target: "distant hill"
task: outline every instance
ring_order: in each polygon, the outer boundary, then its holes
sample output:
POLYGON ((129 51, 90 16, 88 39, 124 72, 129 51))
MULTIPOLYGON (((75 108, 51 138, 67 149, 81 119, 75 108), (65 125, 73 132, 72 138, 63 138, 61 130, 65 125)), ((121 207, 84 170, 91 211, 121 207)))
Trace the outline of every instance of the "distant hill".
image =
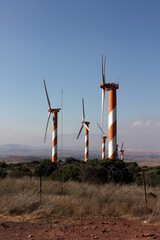
MULTIPOLYGON (((51 149, 44 147, 34 147, 26 145, 14 144, 7 144, 3 145, 0 145, 0 161, 11 162, 23 162, 28 161, 39 160, 45 158, 51 159, 51 149)), ((125 161, 133 161, 138 162, 139 165, 155 166, 160 165, 160 153, 146 152, 133 152, 125 151, 125 161)), ((63 160, 67 157, 73 157, 77 159, 84 159, 84 150, 75 149, 73 150, 69 150, 64 149, 62 154, 61 150, 59 150, 58 155, 59 159, 63 160)), ((88 156, 92 159, 96 158, 100 159, 101 157, 101 150, 96 150, 90 149, 90 156, 88 156)))
POLYGON ((45 156, 49 155, 49 152, 50 150, 46 148, 34 147, 29 146, 25 145, 13 144, 7 144, 3 145, 0 145, 0 157, 5 156, 16 156, 14 155, 19 156, 45 156))

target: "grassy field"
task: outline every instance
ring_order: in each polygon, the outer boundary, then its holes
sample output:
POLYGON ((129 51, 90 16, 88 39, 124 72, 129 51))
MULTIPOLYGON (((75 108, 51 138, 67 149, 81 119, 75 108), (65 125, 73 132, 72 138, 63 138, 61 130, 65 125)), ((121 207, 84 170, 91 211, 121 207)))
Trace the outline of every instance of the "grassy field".
POLYGON ((40 182, 38 178, 31 178, 27 177, 22 179, 15 179, 7 178, 0 181, 0 212, 1 216, 8 216, 21 217, 34 220, 41 219, 49 222, 58 217, 70 217, 93 216, 100 216, 113 215, 131 218, 138 218, 153 223, 160 223, 160 187, 152 188, 147 188, 147 210, 145 203, 144 191, 143 187, 138 187, 135 185, 116 185, 112 184, 100 185, 93 185, 82 183, 68 182, 64 183, 60 182, 54 182, 50 180, 42 180, 42 198, 40 203, 40 194, 39 190, 40 182), (157 194, 154 197, 150 192, 157 194))

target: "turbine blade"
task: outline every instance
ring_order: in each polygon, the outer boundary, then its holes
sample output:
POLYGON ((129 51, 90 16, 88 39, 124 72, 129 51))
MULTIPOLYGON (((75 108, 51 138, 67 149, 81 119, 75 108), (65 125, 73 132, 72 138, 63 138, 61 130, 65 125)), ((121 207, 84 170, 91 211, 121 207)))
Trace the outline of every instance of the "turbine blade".
POLYGON ((89 132, 89 128, 85 122, 83 122, 84 125, 87 129, 89 132))
POLYGON ((105 89, 102 89, 102 104, 101 117, 101 127, 103 130, 103 117, 104 113, 103 115, 104 110, 104 106, 105 94, 105 89))
POLYGON ((98 123, 97 124, 98 126, 103 135, 106 137, 106 135, 98 123))
POLYGON ((105 55, 104 62, 104 85, 105 83, 105 69, 106 61, 106 57, 105 55))
POLYGON ((46 140, 46 138, 48 126, 51 114, 51 112, 49 112, 48 118, 46 126, 44 138, 44 143, 46 140))
POLYGON ((124 144, 124 143, 123 141, 121 148, 122 151, 124 144))
POLYGON ((46 84, 44 79, 44 84, 46 95, 49 108, 51 108, 50 102, 48 94, 46 84))
POLYGON ((77 136, 77 140, 78 139, 80 135, 83 128, 83 125, 82 125, 79 132, 77 136))
POLYGON ((85 121, 85 116, 84 103, 84 98, 82 98, 82 122, 85 121))
POLYGON ((103 81, 103 73, 104 75, 103 68, 103 53, 102 56, 102 83, 103 81))
POLYGON ((102 80, 103 86, 105 83, 104 74, 103 61, 103 53, 102 56, 102 80))

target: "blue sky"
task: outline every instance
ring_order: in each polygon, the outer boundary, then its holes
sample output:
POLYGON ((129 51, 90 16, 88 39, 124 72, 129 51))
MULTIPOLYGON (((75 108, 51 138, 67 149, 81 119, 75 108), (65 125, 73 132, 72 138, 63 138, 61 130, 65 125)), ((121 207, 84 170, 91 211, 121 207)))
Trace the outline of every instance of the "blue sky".
MULTIPOLYGON (((94 136, 99 133, 96 123, 100 123, 101 111, 101 90, 99 86, 101 79, 101 57, 103 52, 107 56, 106 73, 106 81, 115 82, 120 75, 120 87, 117 93, 118 141, 120 145, 124 139, 126 149, 148 149, 156 151, 160 150, 160 114, 159 107, 160 97, 159 93, 160 85, 160 30, 159 26, 160 20, 160 0, 140 0, 55 0, 0 0, 0 107, 1 111, 0 128, 0 144, 12 143, 25 144, 36 146, 51 146, 51 124, 49 128, 46 145, 43 144, 44 131, 47 118, 47 103, 44 90, 43 81, 45 77, 52 107, 61 107, 61 88, 64 93, 64 107, 63 118, 64 146, 83 146, 84 131, 78 142, 74 139, 79 130, 81 122, 81 98, 85 97, 86 120, 90 121, 90 144, 99 148, 101 144, 100 135, 95 143, 94 136)), ((107 95, 106 93, 104 129, 107 133, 107 95)), ((61 125, 59 113, 59 134, 61 125)))

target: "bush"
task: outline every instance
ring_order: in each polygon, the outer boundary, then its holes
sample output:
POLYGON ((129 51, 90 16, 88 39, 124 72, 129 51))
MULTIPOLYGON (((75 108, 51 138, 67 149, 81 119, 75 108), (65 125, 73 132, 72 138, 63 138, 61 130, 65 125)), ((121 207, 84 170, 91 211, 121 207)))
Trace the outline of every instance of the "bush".
POLYGON ((128 184, 134 182, 135 180, 135 176, 131 170, 127 168, 125 168, 121 170, 121 179, 120 183, 124 184, 128 184))
POLYGON ((7 175, 7 170, 4 168, 0 168, 0 179, 2 179, 6 177, 7 175))
POLYGON ((118 168, 114 167, 110 169, 109 172, 109 182, 118 183, 120 183, 121 182, 122 174, 120 170, 118 168))
POLYGON ((87 165, 82 169, 81 173, 82 181, 85 182, 95 184, 103 184, 107 182, 108 180, 108 173, 107 169, 103 167, 98 165, 96 166, 95 166, 91 164, 90 163, 88 167, 87 165))
POLYGON ((67 181, 79 181, 91 183, 96 184, 103 184, 108 182, 121 183, 128 183, 126 184, 133 182, 135 179, 134 175, 135 169, 137 166, 137 164, 133 164, 129 165, 125 164, 123 161, 119 160, 113 160, 107 159, 102 161, 98 161, 98 159, 90 160, 89 160, 85 163, 81 161, 70 158, 69 159, 68 157, 67 162, 72 162, 72 164, 64 164, 57 169, 52 175, 52 179, 54 180, 66 182, 67 181))
POLYGON ((160 185, 160 175, 158 171, 150 171, 152 172, 148 172, 146 175, 146 181, 147 185, 155 187, 155 186, 160 185))
POLYGON ((15 167, 14 165, 10 166, 8 175, 11 177, 16 178, 20 178, 24 176, 32 176, 32 173, 30 169, 24 164, 15 164, 15 167))
POLYGON ((108 182, 110 181, 116 183, 124 183, 126 184, 134 182, 138 171, 139 171, 139 168, 137 163, 126 163, 118 159, 113 160, 107 159, 102 161, 101 162, 100 160, 99 165, 103 167, 107 170, 108 174, 108 182))
POLYGON ((1 161, 3 162, 0 162, 0 168, 4 168, 2 169, 7 168, 7 163, 6 165, 5 161, 1 161))
POLYGON ((90 158, 86 163, 87 166, 92 166, 96 167, 99 163, 99 160, 97 159, 90 160, 90 158))
POLYGON ((52 160, 44 159, 40 164, 36 166, 34 173, 35 176, 40 177, 38 176, 48 177, 52 175, 52 174, 56 169, 56 164, 52 162, 50 161, 52 160))
POLYGON ((70 164, 79 162, 81 160, 78 160, 72 157, 69 157, 65 159, 65 164, 70 164))
POLYGON ((127 167, 134 176, 134 180, 135 180, 137 175, 141 170, 141 169, 136 162, 128 162, 130 163, 126 163, 126 165, 127 167))
POLYGON ((83 182, 94 183, 95 183, 96 175, 96 171, 94 166, 90 165, 89 166, 85 166, 83 170, 82 169, 82 173, 81 178, 83 182))
MULTIPOLYGON (((61 160, 56 163, 51 162, 51 160, 45 159, 40 162, 34 161, 35 162, 25 163, 7 164, 4 162, 0 162, 0 178, 4 178, 7 174, 12 177, 19 178, 26 176, 32 176, 32 170, 35 176, 40 177, 38 176, 49 177, 53 179, 64 182, 69 181, 74 181, 90 183, 95 184, 103 184, 111 182, 116 183, 124 184, 135 183, 139 185, 143 185, 143 177, 141 169, 136 162, 131 162, 127 163, 122 161, 118 159, 113 160, 107 159, 99 161, 98 159, 89 160, 86 162, 70 157, 63 161, 61 160)), ((160 184, 160 166, 156 167, 152 167, 148 169, 149 171, 145 173, 146 179, 146 184, 152 186, 156 186, 160 184)))
POLYGON ((80 167, 77 166, 73 164, 68 164, 61 167, 61 168, 56 170, 52 175, 52 179, 58 181, 66 182, 67 181, 81 181, 81 171, 80 167))
POLYGON ((108 182, 109 175, 107 169, 101 166, 97 166, 95 170, 96 170, 96 174, 95 183, 100 184, 104 184, 108 182))

